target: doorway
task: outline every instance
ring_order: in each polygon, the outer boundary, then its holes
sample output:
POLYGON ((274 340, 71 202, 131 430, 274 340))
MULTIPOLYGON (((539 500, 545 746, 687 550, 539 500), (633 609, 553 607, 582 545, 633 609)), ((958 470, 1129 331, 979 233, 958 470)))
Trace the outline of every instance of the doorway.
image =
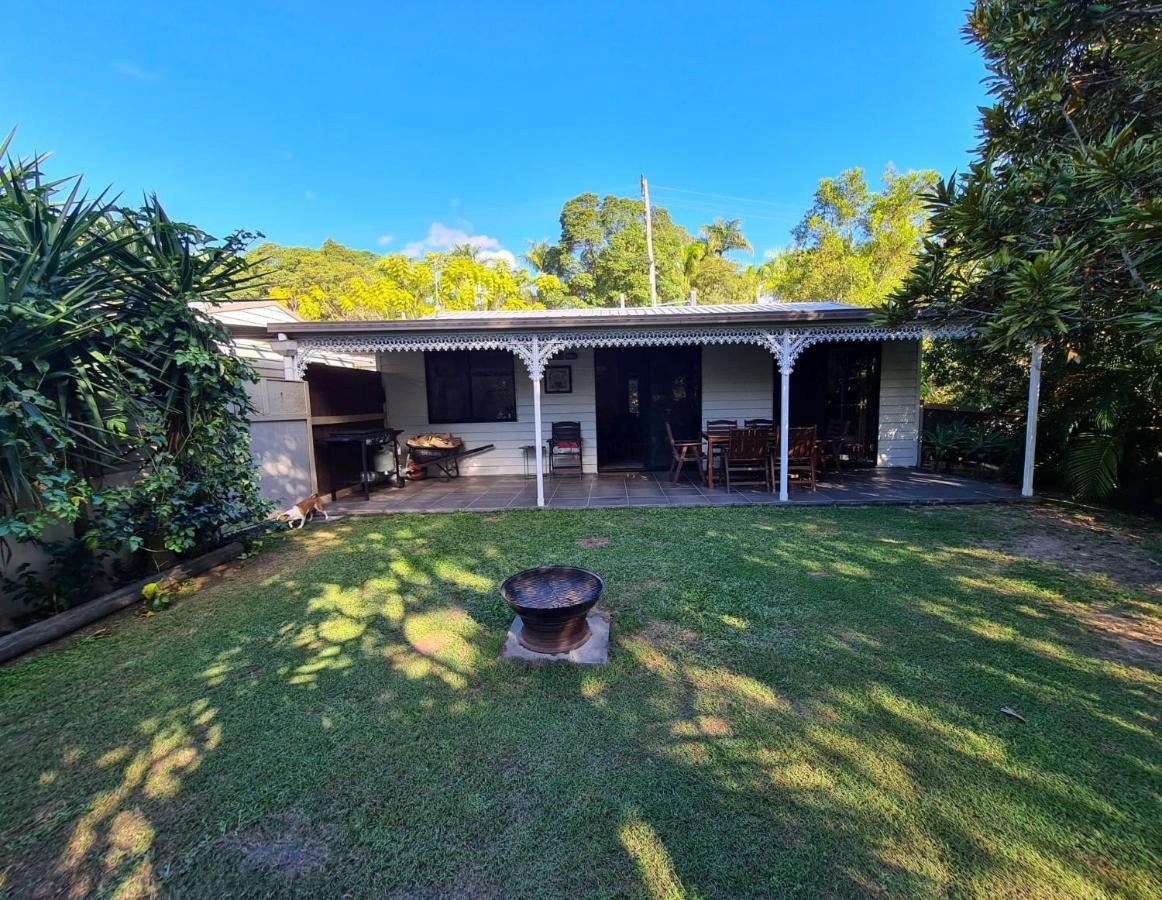
MULTIPOLYGON (((846 448, 852 462, 863 465, 875 465, 878 435, 881 344, 868 342, 821 343, 805 350, 795 365, 791 380, 790 405, 790 427, 815 425, 821 438, 834 428, 846 435, 846 448)), ((781 382, 776 369, 774 380, 774 410, 779 415, 781 382)))
POLYGON ((688 438, 699 434, 701 419, 701 347, 668 347, 664 348, 600 348, 595 351, 596 422, 598 469, 602 471, 625 471, 666 468, 671 460, 665 431, 665 423, 669 422, 676 436, 688 438))

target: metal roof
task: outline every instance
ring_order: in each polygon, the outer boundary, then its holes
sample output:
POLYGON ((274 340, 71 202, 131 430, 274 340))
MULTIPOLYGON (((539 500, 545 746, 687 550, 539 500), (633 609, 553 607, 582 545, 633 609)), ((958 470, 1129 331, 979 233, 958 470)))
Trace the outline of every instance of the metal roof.
POLYGON ((768 313, 775 310, 804 311, 850 310, 859 308, 849 304, 829 302, 731 304, 705 305, 674 304, 651 307, 589 307, 562 309, 543 309, 514 312, 499 310, 447 311, 436 313, 432 318, 440 320, 459 319, 486 319, 509 318, 518 315, 522 318, 535 319, 550 318, 562 316, 586 318, 621 318, 635 316, 658 316, 663 317, 760 312, 768 313))
POLYGON ((423 319, 376 321, 333 321, 272 323, 267 326, 269 332, 291 335, 326 334, 364 334, 368 333, 508 331, 639 326, 651 326, 763 324, 798 325, 871 322, 871 312, 868 308, 829 302, 658 306, 654 307, 597 307, 511 311, 445 311, 423 319))

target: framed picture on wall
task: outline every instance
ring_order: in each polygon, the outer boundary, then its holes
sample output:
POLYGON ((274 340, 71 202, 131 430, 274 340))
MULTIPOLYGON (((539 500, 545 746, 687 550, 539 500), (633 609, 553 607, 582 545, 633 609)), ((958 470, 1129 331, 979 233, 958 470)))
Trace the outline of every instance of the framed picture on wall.
POLYGON ((562 365, 547 366, 545 370, 544 385, 546 394, 567 394, 572 392, 571 366, 562 365))

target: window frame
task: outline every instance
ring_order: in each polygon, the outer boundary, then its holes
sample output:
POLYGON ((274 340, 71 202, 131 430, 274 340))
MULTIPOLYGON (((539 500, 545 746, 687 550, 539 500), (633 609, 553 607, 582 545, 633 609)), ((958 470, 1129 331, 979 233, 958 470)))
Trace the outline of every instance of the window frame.
POLYGON ((517 387, 514 355, 504 350, 469 349, 465 350, 424 350, 425 388, 428 424, 435 425, 505 423, 518 421, 517 394, 517 387), (508 359, 511 388, 511 417, 499 418, 476 418, 473 371, 471 361, 474 354, 490 354, 503 353, 508 359), (433 392, 431 388, 431 368, 433 357, 437 355, 447 357, 455 356, 462 358, 466 374, 465 380, 468 394, 467 405, 470 418, 435 418, 433 408, 433 392))

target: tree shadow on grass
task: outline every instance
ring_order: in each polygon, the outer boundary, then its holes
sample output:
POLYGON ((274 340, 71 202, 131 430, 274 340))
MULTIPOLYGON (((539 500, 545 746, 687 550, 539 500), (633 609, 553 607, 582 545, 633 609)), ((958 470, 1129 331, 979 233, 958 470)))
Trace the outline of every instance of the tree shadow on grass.
MULTIPOLYGON (((18 895, 60 891, 227 893, 284 892, 401 896, 718 895, 933 893, 1146 893, 1157 876, 1157 797, 1146 787, 1159 771, 1157 673, 1100 657, 1101 642, 1073 614, 1103 589, 1026 561, 980 558, 922 517, 697 510, 676 514, 524 514, 506 519, 504 531, 476 516, 407 517, 342 525, 292 540, 256 561, 250 577, 213 587, 161 618, 165 641, 130 635, 117 647, 96 644, 80 675, 90 677, 127 650, 142 654, 128 674, 143 679, 99 728, 90 710, 67 704, 40 713, 34 731, 85 725, 40 751, 49 764, 9 766, 22 784, 5 837, 8 888, 18 895), (495 593, 501 579, 523 566, 553 562, 589 564, 607 578, 615 639, 610 667, 521 669, 495 660, 510 617, 495 593), (577 540, 598 529, 611 543, 578 551, 577 540), (1025 726, 998 714, 1004 704, 1023 711, 1025 726)), ((94 702, 117 703, 113 686, 88 687, 94 702)))

